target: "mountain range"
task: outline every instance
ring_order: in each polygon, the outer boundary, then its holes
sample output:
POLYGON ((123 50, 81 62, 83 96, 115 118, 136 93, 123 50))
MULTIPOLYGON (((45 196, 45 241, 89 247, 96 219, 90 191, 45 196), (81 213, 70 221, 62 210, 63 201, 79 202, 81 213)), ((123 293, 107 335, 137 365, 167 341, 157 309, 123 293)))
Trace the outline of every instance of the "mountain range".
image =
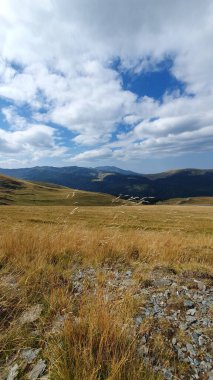
POLYGON ((213 196, 213 170, 187 169, 175 170, 154 174, 141 174, 111 166, 104 166, 93 168, 88 168, 75 166, 63 167, 41 166, 43 167, 36 166, 31 168, 9 169, 0 169, 0 173, 17 178, 36 182, 51 183, 76 189, 102 193, 106 193, 117 196, 121 194, 124 197, 154 197, 158 200, 164 200, 172 198, 201 197, 204 196, 213 196))

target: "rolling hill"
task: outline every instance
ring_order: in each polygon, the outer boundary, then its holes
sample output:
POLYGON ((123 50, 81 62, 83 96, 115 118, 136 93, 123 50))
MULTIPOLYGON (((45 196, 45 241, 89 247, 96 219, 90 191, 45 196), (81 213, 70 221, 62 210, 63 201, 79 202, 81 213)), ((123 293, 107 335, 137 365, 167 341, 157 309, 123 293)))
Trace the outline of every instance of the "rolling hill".
POLYGON ((54 205, 83 206, 102 205, 104 206, 116 204, 120 204, 124 201, 119 200, 115 202, 115 198, 113 196, 106 194, 102 194, 71 189, 56 185, 28 182, 29 181, 15 179, 4 175, 0 175, 0 205, 8 205, 12 204, 17 205, 54 205))
POLYGON ((213 196, 213 170, 205 170, 191 169, 177 170, 155 174, 140 174, 113 167, 86 168, 74 166, 66 167, 51 167, 46 166, 39 167, 16 169, 0 169, 3 174, 13 176, 25 180, 47 182, 86 191, 106 193, 116 196, 120 194, 132 196, 144 197, 149 196, 156 197, 156 200, 164 200, 172 198, 202 197, 213 196))

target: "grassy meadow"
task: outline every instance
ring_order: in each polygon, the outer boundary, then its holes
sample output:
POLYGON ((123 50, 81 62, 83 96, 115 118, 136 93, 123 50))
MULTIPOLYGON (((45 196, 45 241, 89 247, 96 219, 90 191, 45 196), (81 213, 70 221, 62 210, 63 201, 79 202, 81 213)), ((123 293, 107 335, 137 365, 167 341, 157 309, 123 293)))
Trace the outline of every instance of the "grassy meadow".
MULTIPOLYGON (((53 184, 37 183, 16 179, 9 177, 0 174, 0 205, 24 205, 31 206, 29 205, 52 206, 56 205, 69 206, 77 205, 86 206, 90 205, 103 206, 114 204, 115 197, 108 194, 88 192, 86 191, 77 190, 53 184)), ((123 201, 118 199, 115 204, 121 203, 120 204, 124 203, 123 201)))
MULTIPOLYGON (((133 319, 137 312, 146 302, 143 296, 133 296, 135 288, 148 284, 154 278, 156 268, 160 268, 164 272, 171 271, 183 277, 195 273, 213 276, 213 208, 206 206, 176 206, 170 205, 150 206, 85 207, 76 205, 70 206, 0 206, 0 372, 4 378, 6 369, 14 362, 18 363, 18 379, 28 379, 29 364, 25 365, 19 355, 24 350, 28 348, 40 349, 39 355, 46 364, 46 374, 42 379, 63 380, 145 380, 164 379, 163 375, 158 373, 148 364, 139 358, 137 348, 138 335, 143 333, 132 328, 133 319), (26 323, 20 323, 24 313, 35 305, 40 305, 42 311, 39 317, 26 323), (113 278, 132 271, 132 279, 128 286, 115 285, 113 278), (83 282, 83 291, 78 290, 83 282)), ((152 346, 152 354, 164 364, 170 360, 170 353, 162 336, 158 334, 152 346)), ((181 367, 176 363, 176 371, 184 375, 186 369, 181 367)), ((149 330, 151 322, 147 320, 143 328, 149 330)))

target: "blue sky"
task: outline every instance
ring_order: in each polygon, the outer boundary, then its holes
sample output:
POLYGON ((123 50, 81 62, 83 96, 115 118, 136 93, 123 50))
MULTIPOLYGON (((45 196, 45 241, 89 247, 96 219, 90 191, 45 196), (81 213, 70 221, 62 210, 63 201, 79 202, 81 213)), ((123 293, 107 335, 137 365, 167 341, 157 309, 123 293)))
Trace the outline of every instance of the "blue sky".
POLYGON ((213 77, 212 73, 213 59, 212 39, 213 31, 213 1, 194 0, 173 2, 169 0, 154 1, 136 0, 90 0, 39 0, 35 2, 24 0, 9 0, 0 5, 0 167, 22 167, 40 165, 66 166, 71 165, 87 166, 114 165, 146 173, 186 167, 212 168, 213 156, 213 77))

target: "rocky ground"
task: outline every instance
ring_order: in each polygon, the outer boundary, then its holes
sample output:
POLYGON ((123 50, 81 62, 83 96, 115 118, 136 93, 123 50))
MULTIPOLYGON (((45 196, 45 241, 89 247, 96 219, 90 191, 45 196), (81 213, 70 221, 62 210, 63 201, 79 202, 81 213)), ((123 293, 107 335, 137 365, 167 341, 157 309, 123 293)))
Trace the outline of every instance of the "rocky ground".
MULTIPOLYGON (((87 293, 95 294, 101 285, 105 299, 110 300, 121 298, 128 293, 135 301, 137 306, 134 314, 128 326, 120 326, 127 330, 132 337, 137 340, 137 351, 142 360, 164 379, 171 380, 179 379, 190 380, 194 379, 213 380, 213 280, 213 276, 203 273, 186 271, 178 274, 172 269, 160 266, 153 269, 144 276, 140 277, 137 268, 113 268, 105 266, 101 269, 90 268, 76 269, 70 279, 72 295, 77 299, 87 293)), ((41 379, 48 380, 48 364, 42 353, 42 348, 27 347, 7 360, 0 376, 1 380, 18 380, 20 372, 25 373, 24 378, 31 380, 41 379)), ((43 305, 37 304, 26 310, 19 318, 19 324, 24 325, 31 324, 42 316, 43 305)), ((51 326, 51 333, 55 334, 62 329, 66 319, 70 317, 69 313, 58 314, 51 326)), ((5 280, 5 286, 16 287, 15 283, 12 278, 5 280)), ((35 334, 40 333, 35 330, 35 334)))

